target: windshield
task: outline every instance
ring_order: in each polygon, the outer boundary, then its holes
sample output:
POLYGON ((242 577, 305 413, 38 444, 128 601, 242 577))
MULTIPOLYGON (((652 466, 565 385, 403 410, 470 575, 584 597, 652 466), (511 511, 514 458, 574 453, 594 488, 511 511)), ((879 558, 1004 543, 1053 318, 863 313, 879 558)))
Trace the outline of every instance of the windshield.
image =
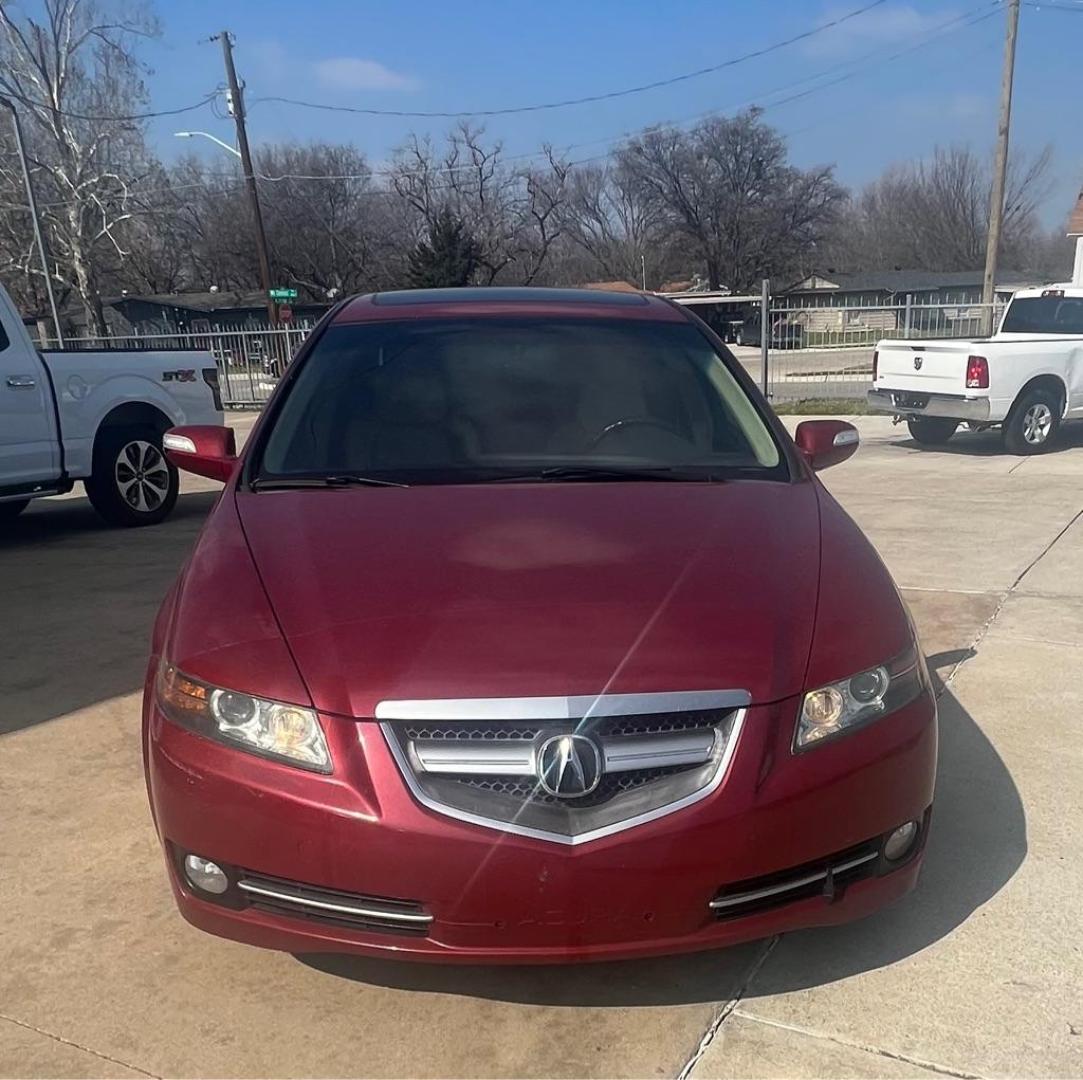
POLYGON ((353 476, 407 483, 463 483, 518 479, 591 478, 595 471, 660 471, 660 478, 712 480, 740 476, 788 479, 783 457, 771 431, 708 339, 693 324, 537 318, 487 319, 340 324, 328 327, 302 364, 265 437, 255 479, 326 476, 339 480, 353 476))
POLYGON ((1003 333, 1030 333, 1083 335, 1083 297, 1066 297, 1059 295, 1017 298, 1010 303, 1001 328, 1003 333))

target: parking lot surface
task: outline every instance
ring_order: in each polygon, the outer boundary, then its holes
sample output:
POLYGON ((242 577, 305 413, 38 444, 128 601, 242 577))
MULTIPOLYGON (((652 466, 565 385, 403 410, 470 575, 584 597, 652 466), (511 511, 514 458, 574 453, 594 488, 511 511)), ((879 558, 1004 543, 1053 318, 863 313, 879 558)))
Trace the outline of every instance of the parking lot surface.
MULTIPOLYGON (((823 475, 826 483, 876 544, 910 603, 940 689, 941 755, 932 833, 919 890, 895 906, 855 926, 804 932, 725 951, 647 962, 532 969, 440 968, 270 953, 212 938, 187 926, 174 911, 143 788, 139 739, 139 696, 151 619, 214 499, 213 484, 187 480, 174 518, 153 530, 107 531, 80 495, 38 502, 0 538, 0 1037, 0 1075, 7 1076, 907 1076, 1083 1076, 1083 747, 1083 424, 1064 430, 1058 452, 1028 460, 1003 454, 996 434, 960 435, 942 450, 921 450, 884 417, 857 418, 864 444, 851 461, 823 475)), ((232 417, 243 433, 251 417, 232 417)))

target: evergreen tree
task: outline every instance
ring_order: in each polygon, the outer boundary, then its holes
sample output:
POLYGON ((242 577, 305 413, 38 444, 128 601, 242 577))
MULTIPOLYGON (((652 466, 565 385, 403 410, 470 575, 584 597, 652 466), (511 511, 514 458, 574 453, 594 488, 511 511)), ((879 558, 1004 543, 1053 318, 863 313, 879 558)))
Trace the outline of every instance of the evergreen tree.
POLYGON ((417 288, 460 287, 470 284, 477 268, 480 253, 478 245, 461 221, 445 206, 429 225, 427 239, 420 241, 408 257, 408 281, 411 286, 417 288))

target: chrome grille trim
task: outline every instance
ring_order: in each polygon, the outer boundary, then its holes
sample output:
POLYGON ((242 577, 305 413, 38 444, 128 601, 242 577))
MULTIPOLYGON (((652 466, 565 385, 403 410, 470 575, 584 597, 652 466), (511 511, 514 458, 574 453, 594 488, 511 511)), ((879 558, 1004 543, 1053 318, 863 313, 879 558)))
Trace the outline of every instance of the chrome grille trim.
POLYGON ((609 773, 683 765, 701 765, 709 761, 714 751, 717 734, 714 729, 669 734, 638 736, 605 737, 601 740, 604 769, 605 773, 609 773))
POLYGON ((433 922, 432 915, 363 907, 351 904, 340 903, 300 896, 293 893, 275 889, 243 879, 237 882, 238 888, 247 894, 271 899, 281 903, 335 913, 344 914, 386 923, 390 926, 406 924, 427 926, 433 922))
MULTIPOLYGON (((534 776, 536 771, 535 745, 523 740, 499 743, 416 739, 411 741, 411 751, 416 769, 426 773, 467 776, 534 776)), ((709 760, 714 750, 716 732, 712 729, 660 735, 605 737, 601 741, 604 774, 681 765, 701 765, 709 760)))
MULTIPOLYGON (((750 695, 742 690, 663 694, 623 695, 621 701, 636 699, 617 712, 595 713, 591 715, 638 715, 649 710, 644 699, 648 699, 653 709, 664 712, 704 709, 730 709, 733 713, 729 735, 711 779, 701 788, 684 797, 641 814, 586 832, 570 835, 534 828, 473 813, 449 806, 429 796, 420 785, 413 768, 389 723, 381 721, 381 730, 402 777, 414 798, 424 807, 453 820, 515 835, 571 846, 592 842, 665 817, 690 807, 714 794, 725 778, 740 740, 750 695), (739 708, 734 702, 744 703, 739 708)), ((384 712, 380 719, 412 720, 419 717, 399 714, 399 705, 417 704, 420 709, 444 702, 385 702, 380 705, 393 706, 393 717, 384 712)), ((583 701, 594 705, 600 698, 561 698, 557 699, 505 699, 515 701, 583 701)), ((464 720, 477 719, 474 714, 456 713, 454 719, 464 720)), ((506 719, 523 719, 521 713, 506 719)), ((437 719, 448 719, 442 713, 437 719)), ((428 713, 426 719, 434 718, 428 713)))
POLYGON ((411 749, 418 771, 436 774, 510 776, 533 775, 535 770, 535 755, 533 741, 519 740, 500 743, 416 739, 411 741, 411 749))
POLYGON ((717 911, 746 904, 761 899, 795 890, 827 878, 829 870, 832 875, 837 875, 879 858, 879 850, 875 850, 818 870, 777 884, 722 897, 711 900, 709 904, 710 909, 717 911))
POLYGON ((686 711, 731 709, 747 707, 752 700, 747 690, 726 690, 581 696, 408 700, 386 700, 376 704, 375 715, 376 720, 411 720, 421 722, 477 720, 544 720, 577 719, 686 711))

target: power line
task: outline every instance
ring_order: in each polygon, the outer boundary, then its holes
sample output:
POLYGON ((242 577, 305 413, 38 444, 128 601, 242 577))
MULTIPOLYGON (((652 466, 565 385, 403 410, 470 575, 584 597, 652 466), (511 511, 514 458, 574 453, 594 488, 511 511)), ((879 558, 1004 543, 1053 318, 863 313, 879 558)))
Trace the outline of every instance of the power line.
MULTIPOLYGON (((652 125, 614 135, 567 145, 562 150, 569 151, 599 144, 616 144, 649 130, 671 130, 688 123, 734 112, 811 82, 815 85, 763 104, 762 111, 768 111, 826 90, 925 48, 955 31, 975 26, 997 15, 1001 6, 999 0, 991 0, 946 22, 913 44, 886 55, 878 50, 824 69, 814 74, 779 86, 740 103, 701 112, 674 122, 652 125), (832 78, 825 78, 839 71, 844 72, 832 78)), ((134 189, 129 196, 134 202, 155 194, 167 194, 199 188, 206 189, 213 194, 231 194, 245 182, 237 173, 207 172, 201 180, 146 189, 134 189)), ((383 168, 362 173, 322 174, 285 173, 274 176, 258 172, 254 175, 261 182, 278 183, 292 180, 322 182, 371 179, 377 177, 423 175, 420 171, 404 173, 383 168)), ((540 158, 546 151, 501 157, 504 164, 540 158)), ((570 160, 566 165, 574 167, 605 159, 608 153, 570 160)), ((368 196, 393 196, 396 192, 384 186, 359 193, 368 196)), ((41 204, 48 207, 67 205, 68 200, 41 204)), ((433 189, 438 191, 451 190, 451 185, 443 184, 433 189)), ((455 171, 471 170, 474 166, 460 166, 455 171)))
POLYGON ((0 95, 10 98, 32 108, 71 119, 98 122, 128 122, 159 117, 178 115, 196 110, 208 104, 218 96, 219 91, 217 89, 193 104, 170 109, 123 115, 96 115, 71 112, 66 110, 53 108, 50 104, 32 99, 7 90, 0 91, 0 95))
POLYGON ((329 111, 404 118, 461 118, 511 115, 558 109, 620 98, 674 85, 721 71, 751 60, 759 58, 837 27, 883 4, 887 0, 874 0, 864 6, 788 38, 705 68, 631 87, 571 99, 504 108, 454 111, 420 111, 390 110, 312 102, 297 99, 275 96, 252 99, 252 105, 264 102, 286 104, 301 107, 329 111))

